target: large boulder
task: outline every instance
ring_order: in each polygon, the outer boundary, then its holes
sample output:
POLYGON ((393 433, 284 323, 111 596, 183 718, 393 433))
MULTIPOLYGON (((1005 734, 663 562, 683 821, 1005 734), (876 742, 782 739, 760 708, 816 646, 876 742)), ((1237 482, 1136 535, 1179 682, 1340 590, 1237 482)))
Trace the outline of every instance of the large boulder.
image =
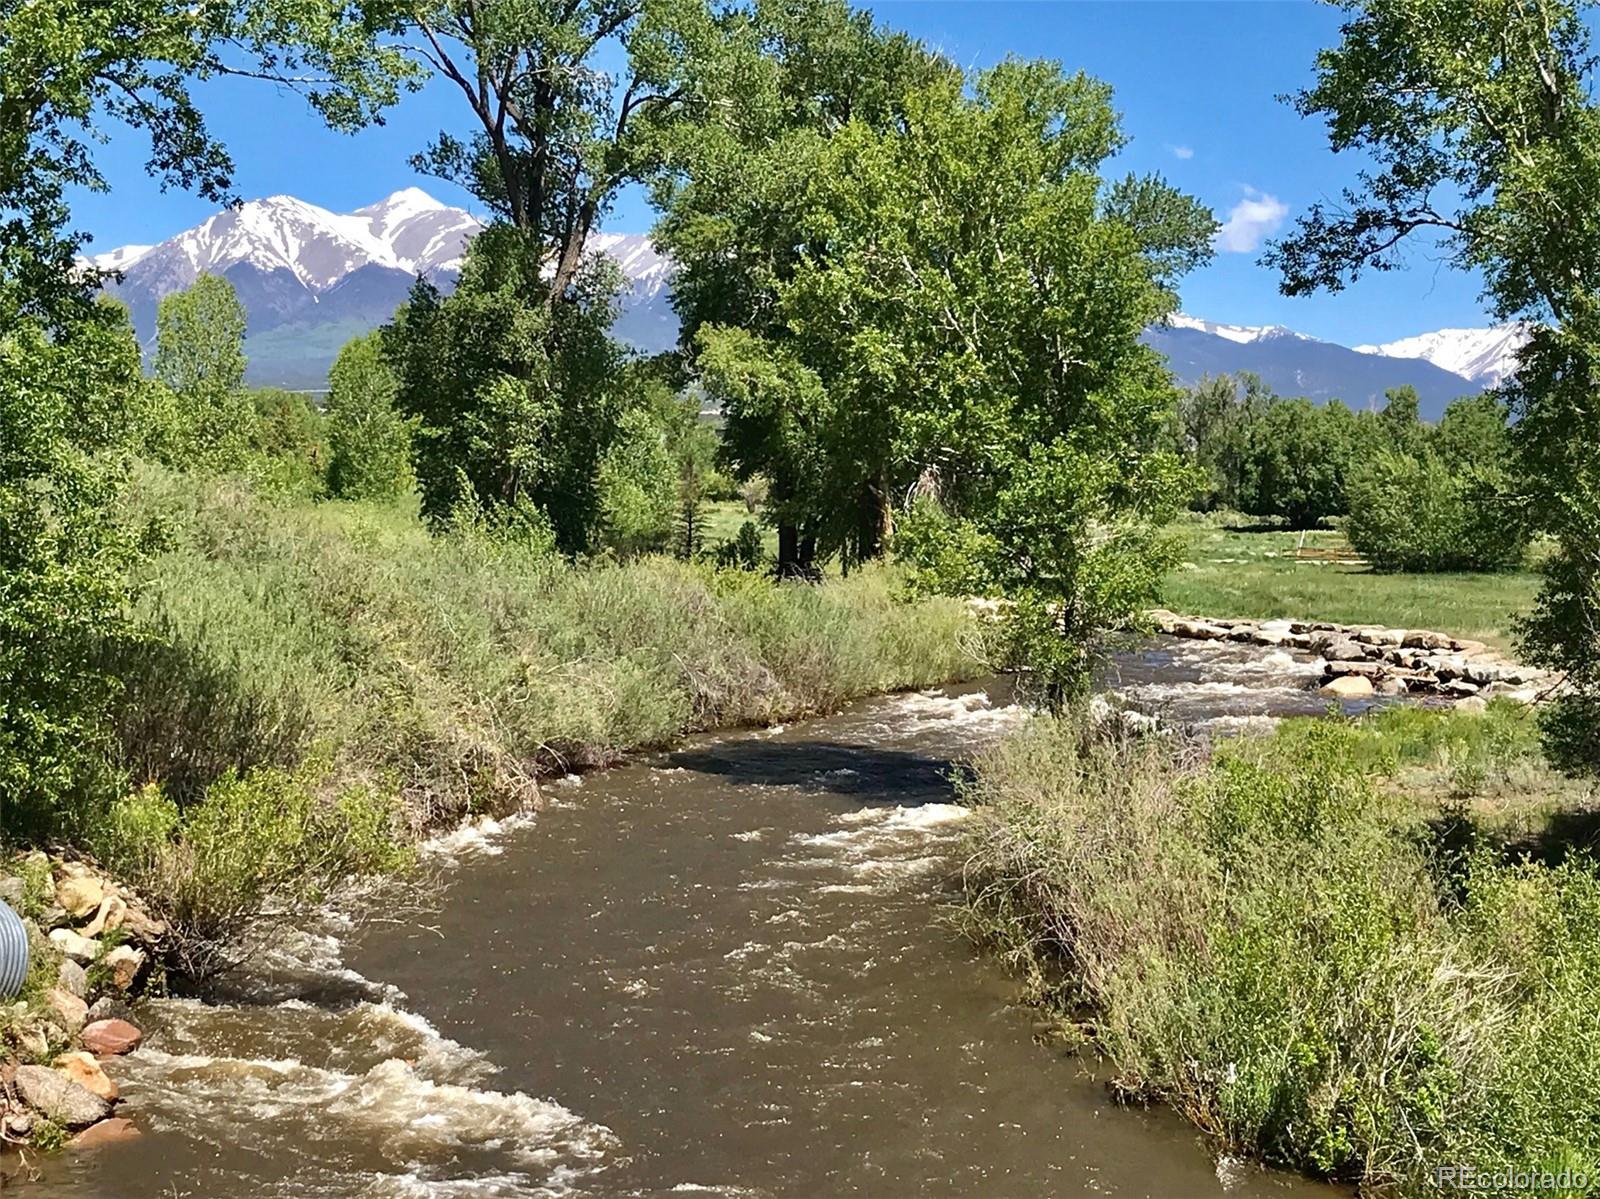
POLYGON ((72 1146, 77 1149, 88 1149, 110 1144, 122 1143, 140 1136, 140 1131, 131 1120, 121 1117, 111 1117, 96 1124, 74 1137, 71 1142, 72 1146))
POLYGON ((1350 674, 1337 677, 1326 683, 1320 689, 1321 694, 1340 699, 1350 699, 1367 698, 1374 695, 1375 689, 1372 680, 1362 675, 1350 674))
POLYGON ((138 1028, 125 1020, 113 1018, 91 1022, 82 1030, 81 1041, 86 1049, 99 1056, 113 1056, 127 1053, 136 1048, 142 1039, 142 1034, 138 1028))
POLYGON ((1172 622, 1170 628, 1172 635, 1191 639, 1210 640, 1220 640, 1226 638, 1229 631, 1226 627, 1208 622, 1185 619, 1177 619, 1172 622))
POLYGON ((68 929, 55 929, 49 935, 49 939, 65 957, 82 965, 92 964, 99 956, 101 944, 98 940, 85 937, 68 929))
POLYGON ((1389 672, 1388 664, 1378 661, 1352 660, 1334 660, 1327 663, 1326 671, 1330 676, 1359 675, 1374 679, 1389 672))
POLYGON ((127 992, 131 990, 146 961, 146 954, 128 945, 121 945, 108 952, 102 960, 102 965, 109 971, 112 983, 120 991, 127 992))
POLYGON ((57 904, 74 918, 82 918, 96 911, 106 896, 101 881, 89 875, 63 878, 56 886, 55 895, 57 904))
POLYGON ((1333 632, 1324 632, 1311 638, 1309 648, 1331 662, 1338 661, 1359 661, 1368 657, 1367 649, 1352 638, 1341 633, 1333 632))
POLYGON ((17 1068, 14 1081, 17 1091, 29 1106, 47 1118, 69 1129, 83 1128, 102 1119, 110 1112, 110 1103, 57 1070, 45 1066, 25 1065, 17 1068))
POLYGON ((82 965, 69 959, 63 959, 58 972, 58 986, 80 999, 86 999, 88 988, 87 973, 82 965))
POLYGON ((1432 649, 1437 650, 1441 649, 1448 650, 1454 645, 1453 639, 1436 632, 1424 630, 1417 630, 1406 633, 1402 641, 1403 646, 1410 648, 1432 649))
POLYGON ((114 931, 122 927, 127 910, 127 905, 120 897, 107 894, 101 902, 93 919, 79 931, 86 937, 97 937, 104 932, 114 931))
POLYGON ((50 990, 46 998, 47 1004, 55 1021, 64 1028, 67 1033, 74 1034, 84 1027, 87 1019, 87 1005, 84 999, 62 986, 58 985, 50 990))

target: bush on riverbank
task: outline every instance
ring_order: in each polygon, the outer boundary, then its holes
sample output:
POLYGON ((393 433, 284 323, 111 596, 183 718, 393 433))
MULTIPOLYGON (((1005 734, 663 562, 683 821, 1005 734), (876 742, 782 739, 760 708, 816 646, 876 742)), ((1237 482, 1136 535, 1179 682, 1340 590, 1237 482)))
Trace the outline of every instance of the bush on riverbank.
POLYGON ((1227 745, 1209 759, 1167 741, 1095 741, 1074 723, 1042 721, 982 758, 970 796, 983 806, 967 878, 975 926, 1031 977, 1040 995, 1081 1019, 1128 1093, 1166 1099, 1227 1148, 1316 1173, 1425 1192, 1437 1165, 1600 1170, 1600 1042, 1600 881, 1589 858, 1561 836, 1573 817, 1515 797, 1559 786, 1539 767, 1531 719, 1495 704, 1486 717, 1408 712, 1363 724, 1289 722, 1275 737, 1227 745))
POLYGON ((1511 480, 1501 467, 1455 466, 1439 455, 1426 450, 1416 455, 1388 452, 1380 454, 1353 475, 1348 485, 1349 513, 1346 531, 1353 548, 1377 570, 1423 572, 1492 572, 1518 569, 1528 557, 1529 532, 1511 497, 1511 480))
POLYGON ((247 925, 251 911, 303 908, 342 876, 388 865, 392 851, 469 814, 505 811, 534 797, 540 772, 597 764, 700 728, 780 720, 827 710, 858 696, 971 676, 982 669, 978 634, 958 601, 899 602, 892 572, 876 568, 818 586, 780 584, 766 577, 660 559, 580 565, 479 533, 431 535, 407 507, 276 500, 235 479, 206 481, 141 467, 127 499, 128 521, 155 547, 137 579, 136 636, 105 646, 103 667, 121 686, 112 710, 116 796, 86 794, 56 810, 54 834, 90 846, 144 889, 176 927, 201 946, 247 925))

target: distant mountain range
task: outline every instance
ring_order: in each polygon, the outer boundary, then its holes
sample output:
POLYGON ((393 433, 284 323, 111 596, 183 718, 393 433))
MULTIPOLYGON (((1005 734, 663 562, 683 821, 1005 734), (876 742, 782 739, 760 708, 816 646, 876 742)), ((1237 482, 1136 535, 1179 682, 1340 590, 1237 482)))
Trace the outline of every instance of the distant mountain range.
POLYGON ((1306 396, 1321 402, 1338 397, 1355 408, 1381 407, 1386 390, 1408 384, 1417 390, 1423 417, 1435 420, 1451 400, 1478 393, 1501 382, 1515 368, 1515 356, 1528 336, 1520 327, 1509 325, 1475 329, 1447 329, 1382 345, 1348 347, 1310 337, 1281 326, 1253 327, 1219 324, 1176 313, 1166 324, 1148 329, 1145 340, 1167 357, 1177 379, 1190 386, 1204 376, 1250 370, 1281 396, 1306 396))
MULTIPOLYGON (((412 187, 352 213, 338 214, 287 195, 245 202, 155 246, 125 246, 87 259, 95 266, 122 272, 121 282, 108 283, 107 290, 128 304, 140 340, 153 343, 157 307, 163 295, 190 286, 201 273, 219 274, 232 282, 247 312, 248 379, 258 384, 320 389, 336 352, 348 339, 388 321, 420 274, 448 293, 456 284, 470 238, 483 226, 471 213, 445 205, 412 187)), ((650 353, 676 345, 677 321, 667 301, 670 266, 645 235, 601 233, 591 238, 591 249, 616 257, 630 283, 615 330, 620 338, 650 353)))
MULTIPOLYGON (((221 274, 232 282, 248 312, 249 377, 255 383, 307 388, 323 387, 331 360, 345 341, 388 320, 420 274, 447 291, 457 282, 468 241, 483 225, 468 212, 441 203, 419 189, 408 188, 370 206, 341 215, 287 195, 249 201, 155 246, 125 246, 89 258, 93 265, 122 272, 122 279, 106 286, 128 304, 140 339, 153 340, 157 304, 164 295, 188 286, 202 273, 221 274)), ((1337 397, 1358 408, 1381 405, 1385 390, 1409 383, 1417 389, 1425 416, 1436 417, 1449 400, 1496 385, 1510 372, 1526 335, 1518 326, 1443 330, 1380 345, 1345 347, 1277 326, 1254 327, 1220 324, 1180 314, 1146 332, 1146 341, 1167 356, 1178 381, 1192 385, 1205 375, 1252 371, 1279 393, 1324 401, 1337 397)), ((601 233, 591 238, 590 249, 616 258, 628 282, 615 332, 620 339, 648 354, 675 347, 679 325, 669 302, 672 265, 643 234, 601 233)))

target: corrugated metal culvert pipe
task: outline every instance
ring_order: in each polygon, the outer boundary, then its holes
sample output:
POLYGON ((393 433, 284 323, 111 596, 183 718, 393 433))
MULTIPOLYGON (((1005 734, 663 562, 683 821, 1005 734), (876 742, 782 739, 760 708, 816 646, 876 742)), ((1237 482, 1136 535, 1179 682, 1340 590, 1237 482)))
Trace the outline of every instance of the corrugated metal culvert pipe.
POLYGON ((0 899, 0 999, 7 999, 19 993, 28 973, 30 948, 27 930, 22 920, 4 901, 0 899))

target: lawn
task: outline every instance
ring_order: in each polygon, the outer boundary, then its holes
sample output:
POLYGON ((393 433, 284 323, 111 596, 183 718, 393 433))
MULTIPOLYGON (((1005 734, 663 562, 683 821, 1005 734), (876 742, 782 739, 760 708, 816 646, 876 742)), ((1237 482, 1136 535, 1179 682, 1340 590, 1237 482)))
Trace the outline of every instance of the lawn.
POLYGON ((1179 527, 1190 543, 1184 562, 1168 577, 1162 603, 1177 612, 1218 617, 1289 618, 1431 629, 1480 640, 1501 648, 1511 649, 1514 617, 1530 609, 1540 580, 1532 571, 1498 574, 1379 574, 1354 559, 1341 532, 1334 530, 1299 532, 1244 528, 1211 518, 1194 518, 1179 527))

